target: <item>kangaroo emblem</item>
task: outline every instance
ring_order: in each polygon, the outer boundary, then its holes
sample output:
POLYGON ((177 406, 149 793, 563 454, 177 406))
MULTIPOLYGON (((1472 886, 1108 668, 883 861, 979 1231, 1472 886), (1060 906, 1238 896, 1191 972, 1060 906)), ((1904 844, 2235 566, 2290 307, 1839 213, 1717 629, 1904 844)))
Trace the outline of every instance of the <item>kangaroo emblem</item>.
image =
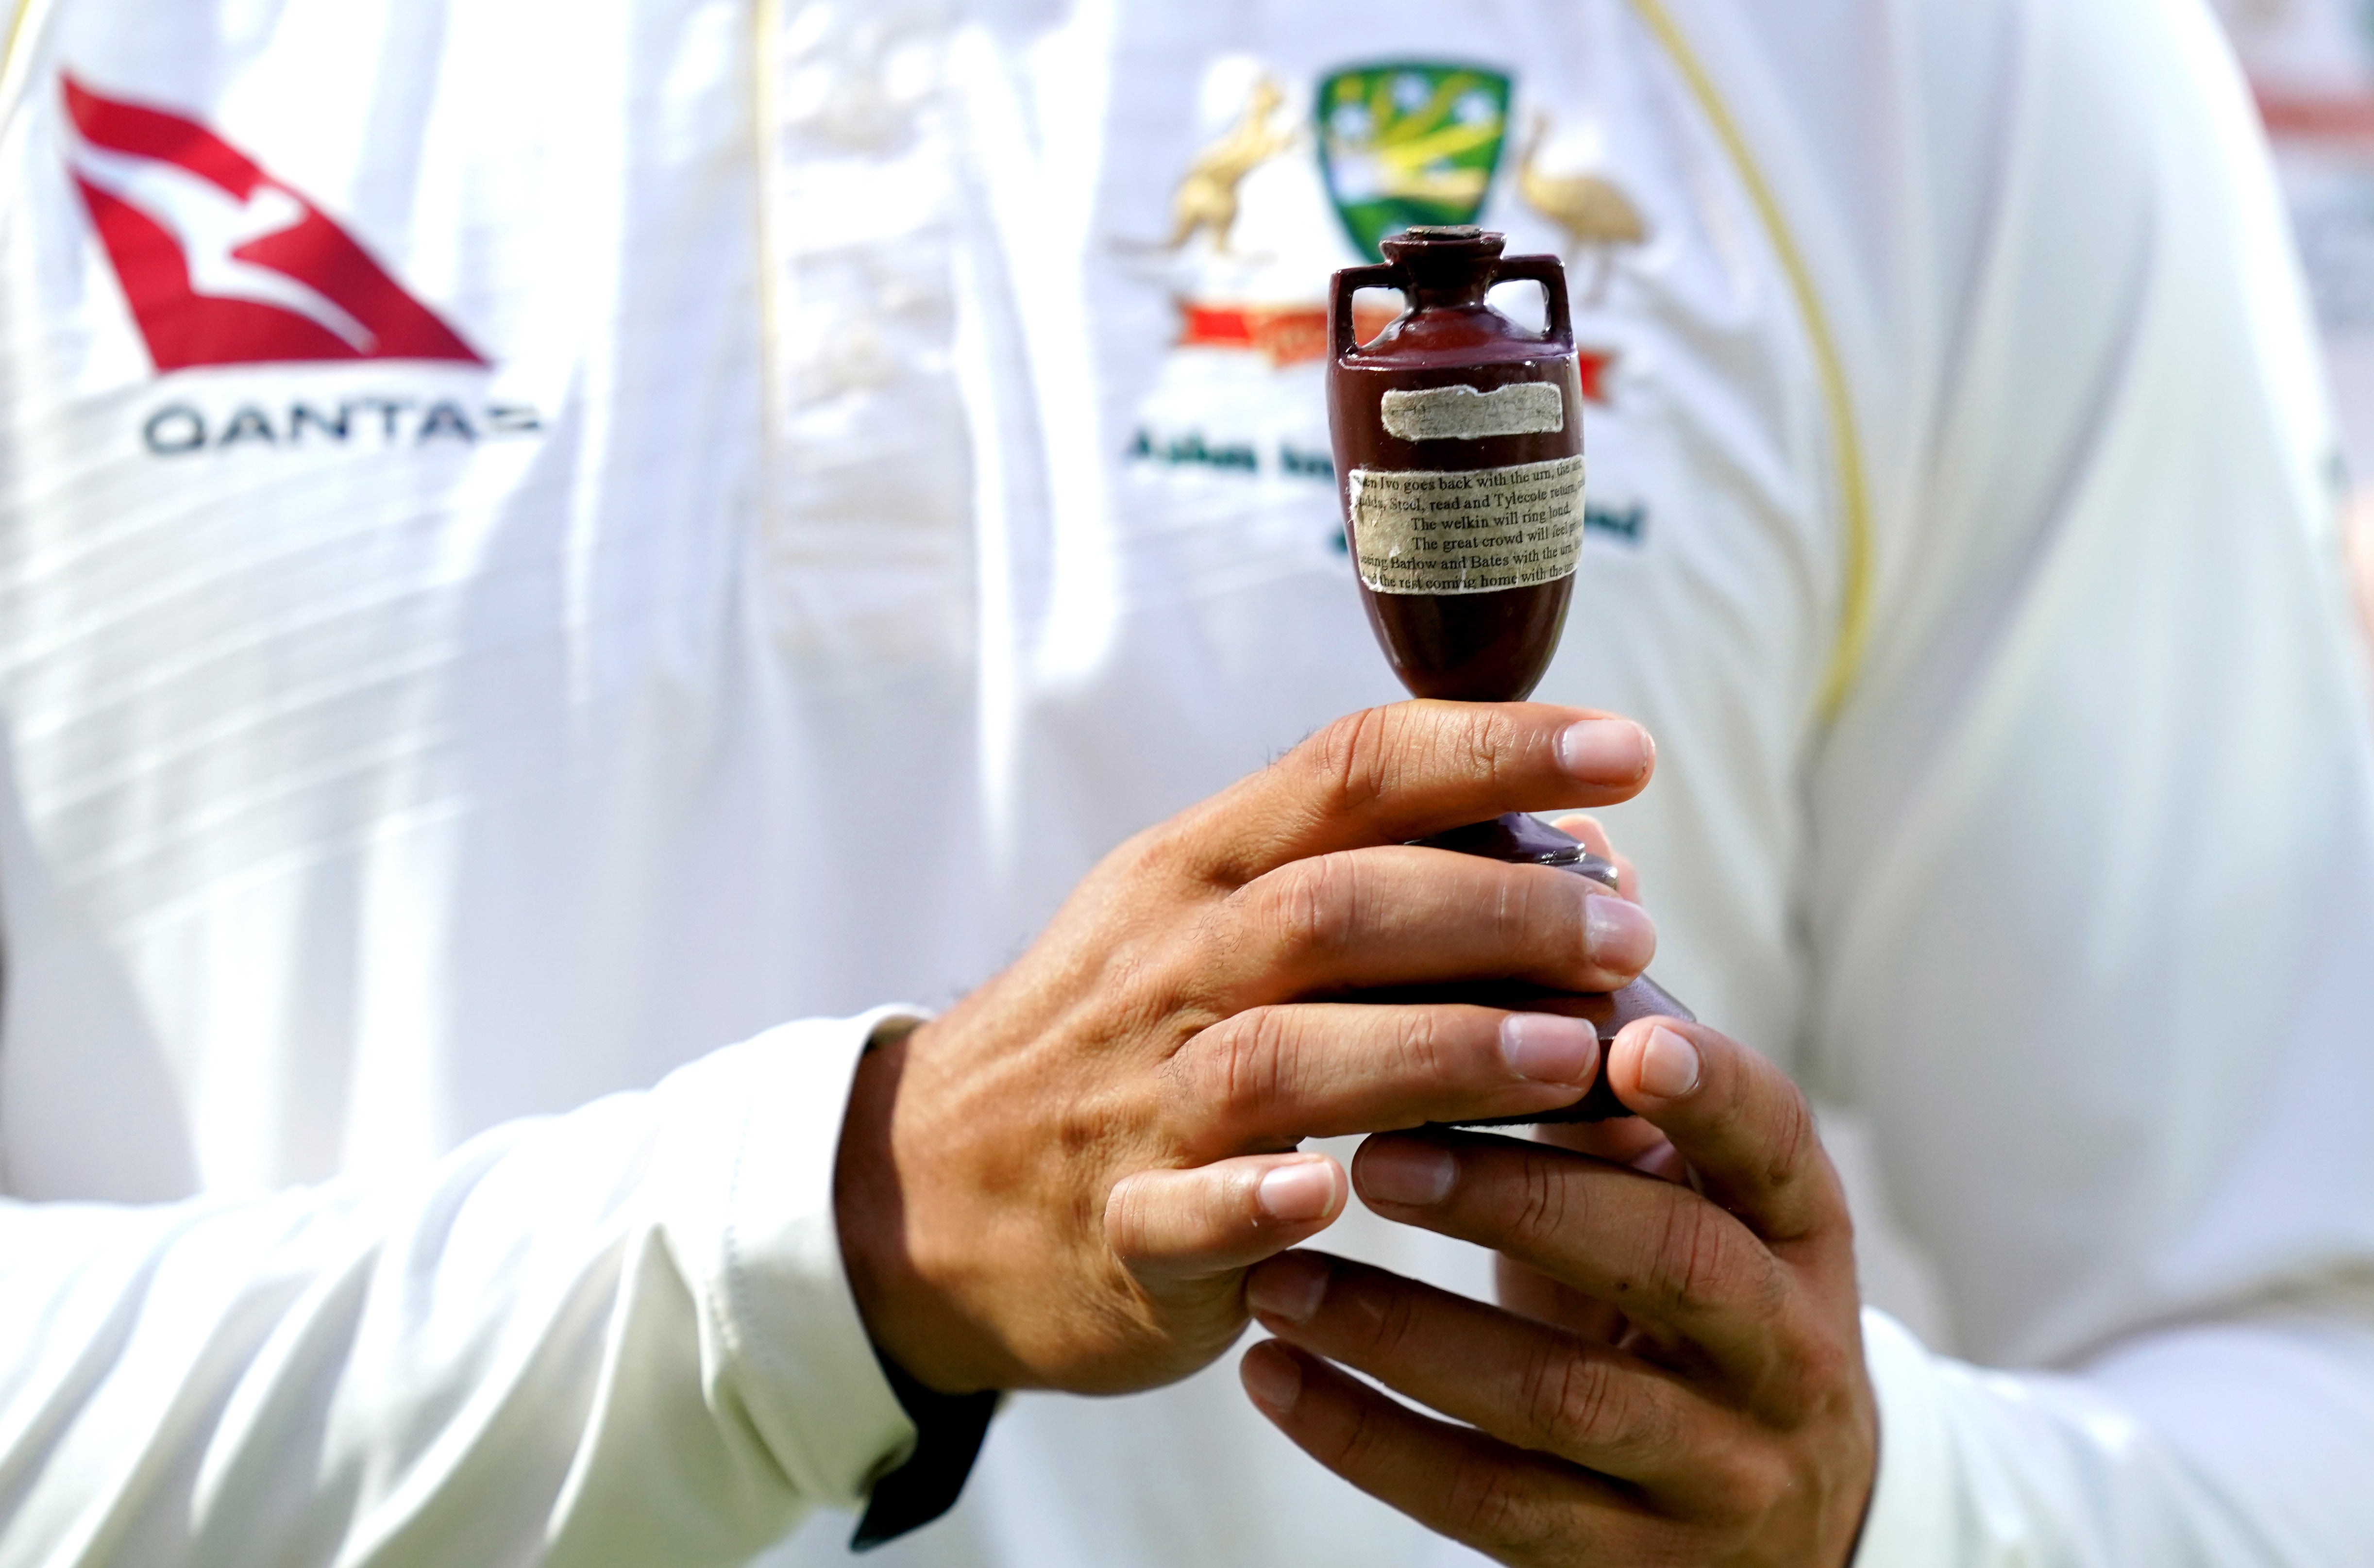
POLYGON ((1208 234, 1217 253, 1232 255, 1231 235, 1240 212, 1238 187, 1259 166, 1289 148, 1299 136, 1297 128, 1274 128, 1270 120, 1284 101, 1284 92, 1274 78, 1264 75, 1252 84, 1242 115, 1227 132, 1197 154, 1172 193, 1172 231, 1157 248, 1177 252, 1199 233, 1208 234))
POLYGON ((1604 299, 1611 276, 1616 250, 1645 243, 1650 234, 1644 217, 1634 203, 1612 181, 1592 174, 1554 174, 1543 170, 1538 157, 1550 131, 1548 114, 1535 113, 1518 163, 1519 194, 1529 207, 1564 230, 1570 250, 1593 256, 1595 267, 1586 303, 1594 308, 1604 299))

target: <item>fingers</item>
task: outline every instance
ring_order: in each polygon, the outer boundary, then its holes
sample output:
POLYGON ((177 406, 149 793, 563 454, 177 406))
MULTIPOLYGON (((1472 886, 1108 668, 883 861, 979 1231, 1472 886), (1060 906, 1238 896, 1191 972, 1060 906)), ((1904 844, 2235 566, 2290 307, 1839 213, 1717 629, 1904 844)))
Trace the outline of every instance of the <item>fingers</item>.
POLYGON ((1502 1255, 1495 1255, 1495 1298, 1504 1309, 1519 1316, 1558 1328, 1594 1343, 1620 1347, 1631 1327, 1619 1310, 1592 1298, 1502 1255))
POLYGON ((1607 991, 1631 982, 1654 955, 1655 927, 1644 911, 1590 881, 1551 869, 1395 846, 1326 855, 1281 866, 1229 895, 1214 919, 1210 965, 1224 1012, 1318 994, 1457 980, 1518 978, 1565 991, 1607 991))
MULTIPOLYGON (((1503 1306, 1522 1316, 1557 1326, 1598 1342, 1620 1346, 1632 1328, 1621 1311, 1502 1255, 1496 1257, 1496 1297, 1503 1306)), ((1531 1130, 1535 1141, 1686 1186, 1689 1180, 1687 1168, 1662 1131, 1635 1116, 1591 1123, 1544 1124, 1531 1130)))
POLYGON ((1265 1328, 1298 1346, 1375 1378, 1394 1390, 1519 1447, 1546 1452, 1680 1500, 1722 1490, 1728 1481, 1707 1459, 1736 1445, 1735 1422, 1682 1383, 1640 1361, 1547 1326, 1369 1267, 1311 1252, 1293 1252, 1263 1262, 1247 1279, 1247 1305, 1265 1328))
POLYGON ((1153 1287, 1223 1274, 1266 1258, 1322 1231, 1341 1213, 1349 1188, 1344 1173, 1333 1159, 1320 1153, 1243 1156, 1193 1169, 1140 1171, 1117 1182, 1108 1194, 1104 1213, 1104 1235, 1114 1255, 1142 1281, 1153 1287))
POLYGON ((1459 1004, 1309 1003, 1252 1009, 1204 1030, 1176 1054, 1169 1076, 1175 1114, 1188 1147, 1220 1150, 1451 1121, 1538 1113, 1572 1104, 1596 1081, 1601 1053, 1594 1026, 1585 1020, 1459 1004))
POLYGON ((1634 1116, 1595 1122, 1550 1124, 1534 1128, 1533 1135, 1536 1141, 1619 1164, 1679 1180, 1686 1180, 1670 1143, 1660 1129, 1634 1116))
POLYGON ((1803 1094, 1777 1066, 1710 1028, 1671 1019, 1651 1019, 1628 1025, 1609 1048, 1610 1084, 1626 1105, 1666 1135, 1707 1193, 1769 1243, 1780 1247, 1818 1234, 1843 1241, 1851 1232, 1844 1199, 1803 1094))
POLYGON ((1403 842, 1508 812, 1611 803, 1629 798, 1646 784, 1653 767, 1654 748, 1645 731, 1626 719, 1545 704, 1477 704, 1418 701, 1364 710, 1326 726, 1275 765, 1215 798, 1180 822, 1180 832, 1212 879, 1236 886, 1291 860, 1365 846, 1403 842))
POLYGON ((1618 873, 1618 890, 1621 896, 1638 902, 1640 896, 1637 871, 1628 857, 1617 852, 1600 821, 1593 816, 1579 813, 1559 818, 1552 825, 1583 843, 1589 851, 1614 865, 1618 873))
POLYGON ((1307 1354, 1270 1340, 1251 1347, 1240 1365, 1243 1385, 1256 1406, 1297 1445, 1344 1480, 1445 1536, 1508 1562, 1633 1562, 1645 1517, 1636 1502, 1552 1456, 1516 1449, 1481 1432, 1432 1421, 1307 1354))
POLYGON ((1475 1135, 1389 1135, 1369 1139, 1354 1161, 1353 1178, 1361 1198, 1379 1214, 1489 1247, 1592 1298, 1616 1306, 1631 1320, 1687 1341, 1729 1375, 1752 1384, 1768 1371, 1776 1353, 1776 1326, 1792 1299, 1790 1278, 1780 1262, 1745 1225, 1686 1187, 1527 1141, 1475 1135))

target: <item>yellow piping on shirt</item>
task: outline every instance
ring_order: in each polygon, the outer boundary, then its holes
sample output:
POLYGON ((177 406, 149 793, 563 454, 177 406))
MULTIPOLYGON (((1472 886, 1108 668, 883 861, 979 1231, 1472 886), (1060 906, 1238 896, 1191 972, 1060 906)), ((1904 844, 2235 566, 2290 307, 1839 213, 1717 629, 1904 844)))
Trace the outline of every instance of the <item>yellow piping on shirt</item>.
POLYGON ((8 24, 4 41, 0 41, 0 90, 4 90, 14 76, 18 47, 25 20, 36 0, 15 0, 11 6, 8 24))
POLYGON ((1778 201, 1713 79, 1662 0, 1631 0, 1632 6, 1669 55, 1731 159, 1788 281, 1812 347, 1830 427, 1845 529, 1845 568, 1839 620, 1820 690, 1820 714, 1825 720, 1835 719, 1851 690, 1863 654, 1871 609, 1873 567, 1872 520, 1861 444, 1844 367, 1811 274, 1778 201))

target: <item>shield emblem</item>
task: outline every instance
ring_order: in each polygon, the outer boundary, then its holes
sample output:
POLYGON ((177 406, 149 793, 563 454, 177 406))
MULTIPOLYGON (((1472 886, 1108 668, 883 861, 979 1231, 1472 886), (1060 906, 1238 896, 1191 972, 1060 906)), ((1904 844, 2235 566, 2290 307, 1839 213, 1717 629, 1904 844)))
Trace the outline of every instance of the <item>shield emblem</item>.
POLYGON ((1345 69, 1322 79, 1314 100, 1322 172, 1334 207, 1356 248, 1371 261, 1382 260, 1379 240, 1413 225, 1465 225, 1481 210, 1503 147, 1511 81, 1506 74, 1473 66, 1404 62, 1345 69))

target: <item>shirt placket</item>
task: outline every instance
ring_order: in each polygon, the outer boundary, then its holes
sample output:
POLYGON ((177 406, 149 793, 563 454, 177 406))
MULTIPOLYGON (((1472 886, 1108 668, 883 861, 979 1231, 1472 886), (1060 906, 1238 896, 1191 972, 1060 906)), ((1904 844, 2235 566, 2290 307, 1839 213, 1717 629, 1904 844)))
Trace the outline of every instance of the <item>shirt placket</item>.
POLYGON ((948 5, 761 0, 758 54, 767 445, 758 577, 778 649, 802 664, 873 669, 963 660, 970 649, 970 434, 953 371, 959 313, 956 275, 962 235, 946 58, 955 18, 948 5))

